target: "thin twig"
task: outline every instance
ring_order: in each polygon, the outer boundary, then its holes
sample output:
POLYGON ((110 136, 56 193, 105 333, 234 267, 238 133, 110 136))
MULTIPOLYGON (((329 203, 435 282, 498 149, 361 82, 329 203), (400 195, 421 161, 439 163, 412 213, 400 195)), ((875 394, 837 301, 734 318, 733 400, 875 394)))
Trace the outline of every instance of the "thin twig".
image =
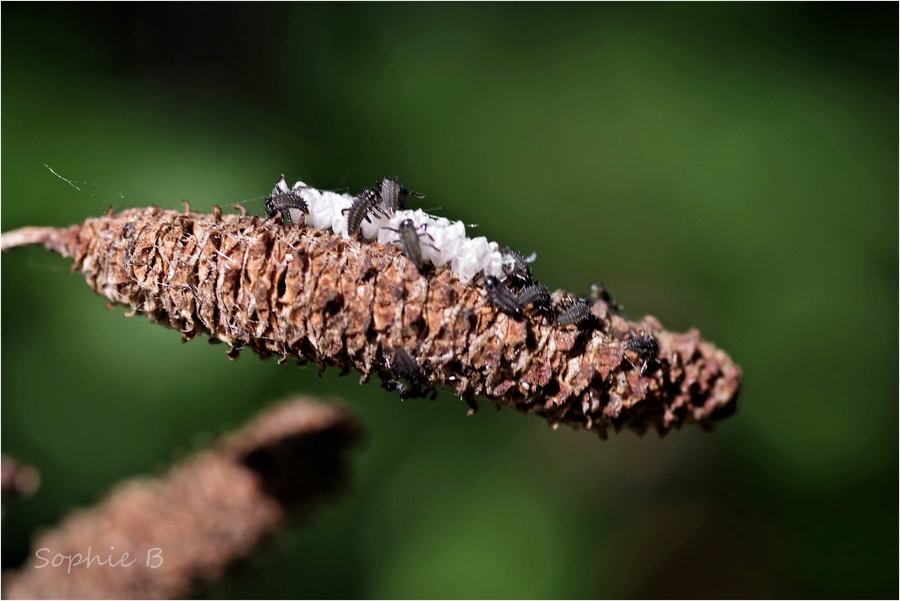
POLYGON ((0 252, 5 252, 15 248, 33 245, 43 245, 52 234, 56 231, 54 228, 38 227, 26 227, 10 232, 4 233, 0 238, 0 252))

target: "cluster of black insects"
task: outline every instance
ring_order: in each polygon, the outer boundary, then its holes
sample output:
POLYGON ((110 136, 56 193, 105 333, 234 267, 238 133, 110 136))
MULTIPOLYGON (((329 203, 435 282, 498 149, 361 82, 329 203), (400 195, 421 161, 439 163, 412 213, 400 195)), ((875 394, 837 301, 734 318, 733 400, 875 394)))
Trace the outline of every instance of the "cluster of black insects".
MULTIPOLYGON (((591 286, 590 298, 568 298, 554 305, 549 289, 533 279, 529 260, 518 251, 505 247, 501 249, 503 277, 486 276, 483 285, 493 306, 516 319, 523 319, 529 314, 545 316, 559 326, 577 326, 582 334, 605 326, 590 310, 595 302, 603 301, 613 313, 621 311, 621 307, 601 283, 591 286)), ((379 214, 386 217, 406 208, 406 199, 410 196, 424 199, 424 195, 406 189, 397 177, 386 177, 374 187, 364 188, 353 200, 351 206, 341 211, 348 219, 348 234, 359 233, 363 219, 371 223, 370 215, 379 214)), ((386 364, 393 377, 382 385, 402 398, 420 398, 434 392, 420 366, 402 347, 396 347, 386 364)), ((643 376, 659 368, 658 345, 653 336, 642 333, 636 336, 630 335, 623 345, 625 352, 634 352, 642 363, 640 372, 643 376)), ((421 247, 423 237, 432 238, 427 232, 419 230, 411 219, 404 219, 396 229, 388 228, 398 234, 400 243, 411 262, 421 271, 424 265, 421 247)), ((265 208, 269 219, 279 214, 289 223, 289 209, 296 209, 308 213, 308 207, 298 190, 277 191, 265 199, 265 208)))
POLYGON ((554 306, 549 290, 544 286, 533 279, 529 262, 522 254, 509 248, 501 248, 503 278, 488 276, 484 281, 486 290, 492 305, 501 311, 517 319, 523 319, 528 312, 548 317, 559 326, 577 325, 582 329, 588 330, 600 328, 603 324, 591 313, 592 301, 604 298, 611 308, 618 309, 618 304, 611 298, 602 285, 595 285, 592 289, 592 299, 582 298, 568 299, 554 306))
MULTIPOLYGON (((507 248, 502 248, 504 275, 502 279, 491 276, 485 277, 485 287, 492 305, 501 311, 517 319, 523 319, 528 312, 548 317, 558 326, 577 325, 581 334, 605 327, 602 321, 592 313, 592 305, 598 301, 604 302, 612 312, 620 313, 621 307, 602 283, 592 284, 590 298, 569 298, 554 306, 548 289, 533 279, 528 260, 520 252, 507 248)), ((659 347, 653 335, 642 332, 638 335, 629 334, 623 345, 624 351, 635 353, 641 362, 640 373, 644 375, 655 372, 661 365, 658 359, 659 347)))
MULTIPOLYGON (((366 187, 354 198, 350 207, 343 209, 342 214, 346 215, 348 223, 348 233, 354 235, 360 231, 363 220, 371 222, 370 216, 376 214, 389 217, 399 210, 405 210, 407 197, 425 198, 422 194, 405 189, 397 177, 386 177, 374 187, 366 187)), ((419 230, 411 219, 405 219, 395 228, 386 228, 397 233, 401 244, 408 257, 420 272, 424 265, 424 261, 421 248, 422 244, 421 237, 430 237, 427 233, 419 230)), ((298 191, 290 190, 285 192, 279 191, 267 197, 265 201, 265 209, 269 218, 281 214, 286 223, 290 222, 289 209, 296 209, 309 214, 308 206, 298 191)))
MULTIPOLYGON (((431 397, 431 401, 437 398, 437 391, 433 385, 429 383, 427 378, 416 360, 402 347, 395 346, 389 358, 385 363, 391 378, 382 381, 382 388, 396 394, 402 399, 431 397)), ((472 397, 465 397, 466 402, 469 406, 469 415, 474 415, 478 410, 478 402, 472 397)))
MULTIPOLYGON (((386 177, 375 187, 366 187, 353 200, 352 205, 341 212, 348 218, 348 233, 353 234, 359 232, 363 219, 370 222, 369 215, 379 213, 384 216, 389 216, 398 210, 404 210, 407 197, 412 196, 424 199, 424 195, 407 190, 397 177, 386 177)), ((298 190, 279 191, 268 196, 265 200, 265 208, 268 218, 281 214, 285 221, 289 222, 289 209, 296 209, 308 214, 309 210, 308 205, 298 190)))

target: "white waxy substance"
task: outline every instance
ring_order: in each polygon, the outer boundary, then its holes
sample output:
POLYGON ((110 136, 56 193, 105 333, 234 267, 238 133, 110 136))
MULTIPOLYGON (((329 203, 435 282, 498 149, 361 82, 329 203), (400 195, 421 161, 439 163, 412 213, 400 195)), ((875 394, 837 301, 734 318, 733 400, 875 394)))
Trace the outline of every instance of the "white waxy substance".
MULTIPOLYGON (((503 278, 503 257, 496 242, 490 242, 484 237, 470 238, 466 236, 464 224, 460 221, 451 221, 445 218, 428 215, 420 210, 399 210, 389 217, 373 211, 361 223, 360 233, 363 238, 402 247, 398 232, 400 223, 411 218, 419 233, 423 260, 439 267, 450 263, 450 268, 464 284, 482 272, 487 276, 503 278)), ((347 218, 343 211, 351 206, 354 199, 348 195, 314 189, 299 181, 290 189, 282 177, 277 184, 273 193, 298 192, 310 209, 305 221, 309 226, 319 229, 330 229, 344 237, 349 237, 347 218)), ((300 215, 298 210, 292 209, 292 220, 299 221, 300 215)))

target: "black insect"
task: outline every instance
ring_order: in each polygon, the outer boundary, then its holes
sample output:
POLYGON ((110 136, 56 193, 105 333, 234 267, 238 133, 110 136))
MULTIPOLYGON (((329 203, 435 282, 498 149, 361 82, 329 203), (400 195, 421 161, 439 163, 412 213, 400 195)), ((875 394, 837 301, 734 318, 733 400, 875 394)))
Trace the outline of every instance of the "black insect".
POLYGON ((519 252, 508 247, 504 247, 500 249, 502 260, 501 264, 504 275, 504 281, 515 287, 522 287, 527 286, 533 282, 532 274, 530 266, 530 260, 519 252))
POLYGON ((648 335, 643 332, 636 336, 631 332, 623 344, 623 349, 637 354, 642 363, 640 371, 641 375, 655 371, 659 368, 660 364, 657 358, 659 351, 659 346, 652 334, 648 335))
POLYGON ((397 346, 393 350, 393 358, 391 363, 391 367, 394 373, 398 376, 406 379, 413 384, 422 384, 425 380, 424 374, 418 364, 403 347, 397 346))
POLYGON ((549 290, 544 286, 540 284, 531 284, 520 291, 517 297, 517 301, 522 308, 532 305, 536 311, 547 313, 551 309, 551 298, 549 290))
POLYGON ((591 307, 587 302, 582 299, 578 298, 572 306, 556 316, 556 325, 565 326, 577 325, 594 316, 591 312, 591 307))
POLYGON ((379 211, 386 215, 392 215, 396 210, 405 210, 405 204, 407 196, 413 196, 419 198, 424 198, 424 195, 405 189, 399 179, 395 177, 385 177, 379 185, 380 201, 378 208, 379 211))
POLYGON ((427 380, 419 365, 408 353, 403 347, 395 346, 389 367, 395 378, 384 385, 385 388, 403 398, 421 398, 426 396, 425 387, 427 380), (399 381, 402 377, 406 382, 399 381))
POLYGON ((348 233, 352 235, 359 232, 363 219, 370 221, 368 216, 375 206, 378 201, 378 195, 377 191, 371 188, 365 188, 360 194, 355 197, 350 207, 343 209, 342 214, 347 215, 348 225, 348 233))
MULTIPOLYGON (((422 232, 416 227, 412 219, 405 219, 399 225, 397 229, 387 227, 383 228, 397 233, 402 247, 410 260, 411 260, 418 270, 421 270, 424 264, 421 248, 423 244, 420 238, 425 237, 435 241, 424 229, 424 225, 420 226, 424 230, 422 232)), ((436 248, 429 244, 424 244, 432 248, 436 248)))
POLYGON ((647 335, 642 331, 639 335, 629 334, 629 338, 623 343, 623 348, 628 351, 636 352, 642 359, 647 358, 654 357, 658 354, 659 350, 658 344, 652 335, 647 335))
POLYGON ((269 219, 280 213, 286 223, 290 223, 290 209, 297 209, 308 214, 309 211, 307 202, 302 197, 298 191, 291 190, 286 192, 280 191, 268 196, 265 200, 265 210, 269 219))
POLYGON ((623 309, 616 300, 609 292, 607 288, 601 283, 596 283, 591 286, 591 298, 595 301, 603 301, 608 305, 609 309, 615 312, 619 312, 623 309))
POLYGON ((507 314, 519 319, 523 318, 523 308, 519 301, 507 288, 499 279, 493 276, 489 276, 485 278, 485 286, 487 293, 492 305, 501 311, 507 314))

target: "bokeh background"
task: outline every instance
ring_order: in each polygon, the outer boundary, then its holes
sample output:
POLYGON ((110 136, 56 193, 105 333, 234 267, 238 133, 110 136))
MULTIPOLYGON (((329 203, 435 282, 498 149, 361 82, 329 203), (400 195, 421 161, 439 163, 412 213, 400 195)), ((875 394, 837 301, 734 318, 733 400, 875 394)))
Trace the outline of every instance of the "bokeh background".
POLYGON ((709 434, 691 426, 662 438, 624 433, 607 440, 485 405, 475 418, 455 396, 403 402, 374 385, 245 357, 234 363, 201 339, 182 345, 177 333, 106 308, 64 261, 36 248, 2 256, 2 450, 38 467, 44 480, 36 497, 5 506, 1 555, 4 569, 26 561, 30 533, 95 500, 120 479, 161 470, 294 391, 340 397, 359 414, 368 432, 350 492, 205 593, 214 597, 889 597, 898 596, 898 5, 773 4, 383 5, 29 5, 4 3, 2 10, 2 228, 76 223, 113 205, 179 207, 183 197, 200 210, 242 201, 257 214, 279 173, 320 188, 358 190, 385 175, 399 175, 438 214, 478 224, 476 232, 539 257, 533 268, 543 283, 581 293, 602 279, 633 317, 651 313, 673 330, 695 327, 733 355, 746 374, 738 412, 709 434), (96 183, 80 193, 50 173, 45 164, 69 179, 96 183))

